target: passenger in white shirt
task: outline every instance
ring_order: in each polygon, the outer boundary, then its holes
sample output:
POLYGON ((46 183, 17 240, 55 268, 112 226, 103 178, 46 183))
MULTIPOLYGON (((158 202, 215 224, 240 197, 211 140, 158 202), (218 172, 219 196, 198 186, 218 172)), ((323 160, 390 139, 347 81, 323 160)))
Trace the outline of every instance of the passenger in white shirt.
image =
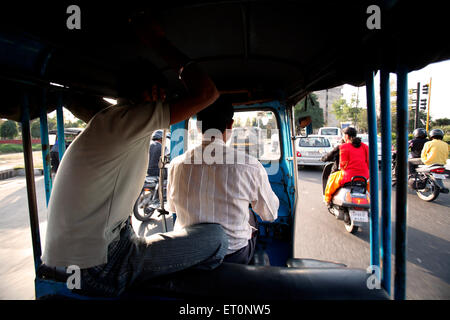
POLYGON ((254 217, 249 210, 249 203, 256 213, 265 221, 272 221, 276 219, 279 205, 279 200, 272 190, 265 169, 257 159, 233 148, 226 146, 225 142, 230 137, 233 120, 233 106, 221 96, 214 104, 200 112, 197 116, 197 123, 201 124, 203 136, 202 144, 173 159, 170 165, 167 191, 168 211, 176 213, 175 231, 190 225, 207 222, 221 224, 229 238, 228 253, 223 261, 248 264, 253 257, 256 240, 256 229, 251 226, 254 217))

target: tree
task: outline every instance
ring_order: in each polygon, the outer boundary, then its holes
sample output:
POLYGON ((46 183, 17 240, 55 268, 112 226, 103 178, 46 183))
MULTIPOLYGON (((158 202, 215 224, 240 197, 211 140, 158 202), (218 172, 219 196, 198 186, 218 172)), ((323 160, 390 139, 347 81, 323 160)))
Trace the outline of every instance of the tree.
POLYGON ((233 123, 233 126, 232 127, 234 128, 239 127, 237 128, 242 127, 241 118, 238 117, 233 123))
POLYGON ((450 125, 450 119, 448 118, 440 118, 433 121, 432 125, 435 126, 446 126, 450 125))
POLYGON ((12 139, 17 136, 18 132, 17 126, 16 122, 15 122, 11 120, 7 120, 1 125, 0 130, 0 136, 4 138, 11 139, 12 139))
POLYGON ((56 117, 48 117, 47 122, 48 126, 48 130, 54 130, 56 129, 57 125, 56 117))
POLYGON ((86 123, 83 121, 79 119, 74 122, 70 121, 71 120, 65 121, 65 122, 64 126, 68 128, 82 128, 86 127, 86 123))
POLYGON ((40 138, 40 120, 38 119, 36 119, 31 122, 30 130, 31 132, 31 136, 34 138, 40 138))
MULTIPOLYGON (((367 113, 367 109, 364 109, 362 107, 357 117, 358 121, 357 120, 358 126, 358 130, 359 128, 360 132, 368 132, 368 124, 367 113)), ((379 124, 379 121, 378 122, 379 124)))
POLYGON ((336 115, 336 118, 342 122, 351 121, 353 126, 358 130, 366 132, 368 130, 367 109, 358 107, 359 102, 357 98, 353 95, 350 102, 351 103, 347 103, 346 99, 342 98, 334 102, 332 106, 333 110, 332 112, 336 115))
POLYGON ((298 123, 298 119, 305 116, 311 116, 313 129, 317 129, 323 126, 324 124, 323 110, 320 106, 316 94, 309 94, 303 99, 295 105, 294 110, 294 115, 295 123, 298 123), (308 99, 307 103, 305 109, 305 100, 308 99))

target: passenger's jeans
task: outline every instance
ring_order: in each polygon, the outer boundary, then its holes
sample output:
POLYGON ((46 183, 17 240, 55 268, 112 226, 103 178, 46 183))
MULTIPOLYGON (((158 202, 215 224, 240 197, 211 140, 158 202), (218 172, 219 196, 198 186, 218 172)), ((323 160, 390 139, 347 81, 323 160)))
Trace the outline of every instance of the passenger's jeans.
POLYGON ((183 270, 193 266, 204 269, 214 269, 222 262, 228 248, 228 239, 221 226, 217 224, 199 224, 187 227, 182 230, 156 234, 149 237, 140 237, 136 235, 130 223, 128 221, 126 225, 121 231, 120 239, 110 244, 108 248, 108 262, 103 265, 81 270, 81 289, 73 291, 86 295, 97 296, 118 296, 134 283, 146 281, 159 276, 183 270))

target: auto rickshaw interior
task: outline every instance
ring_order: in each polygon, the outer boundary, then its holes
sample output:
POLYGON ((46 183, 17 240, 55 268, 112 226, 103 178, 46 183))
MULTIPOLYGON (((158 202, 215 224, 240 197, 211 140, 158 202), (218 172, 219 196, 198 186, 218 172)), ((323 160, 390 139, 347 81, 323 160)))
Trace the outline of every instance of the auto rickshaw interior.
MULTIPOLYGON (((344 4, 338 1, 187 1, 182 4, 166 1, 151 5, 136 4, 131 1, 102 4, 74 1, 62 1, 49 5, 35 3, 27 4, 27 10, 20 10, 20 4, 10 4, 1 12, 3 25, 0 31, 0 92, 2 99, 0 117, 25 122, 64 106, 82 120, 108 105, 102 98, 118 98, 119 71, 138 58, 149 61, 162 71, 169 84, 169 100, 185 95, 185 90, 176 73, 168 68, 159 57, 137 40, 129 25, 129 18, 141 12, 157 19, 171 42, 207 71, 221 93, 231 97, 236 112, 261 112, 274 118, 278 131, 278 143, 270 158, 260 159, 268 171, 271 184, 280 201, 279 217, 274 223, 261 223, 259 240, 254 266, 224 264, 212 271, 189 270, 166 276, 127 292, 125 297, 215 297, 283 299, 389 299, 386 289, 369 290, 366 285, 368 275, 365 270, 347 268, 340 264, 309 259, 295 259, 293 252, 295 237, 296 210, 308 210, 308 205, 299 202, 296 158, 293 145, 294 125, 307 126, 312 120, 305 118, 294 124, 292 106, 311 92, 334 87, 345 83, 357 86, 367 84, 367 75, 381 69, 390 72, 418 70, 428 64, 450 58, 449 44, 432 38, 419 50, 410 49, 411 38, 424 38, 432 32, 440 32, 445 20, 444 11, 427 4, 419 5, 404 0, 392 1, 363 1, 344 4), (67 6, 78 3, 82 14, 81 30, 71 30, 66 27, 67 6), (373 4, 381 10, 382 29, 369 28, 368 19, 371 15, 367 10, 373 4)), ((69 291, 64 282, 67 276, 64 271, 40 265, 40 233, 34 227, 35 214, 31 195, 30 207, 36 270, 36 298, 86 298, 69 291)), ((189 144, 189 137, 171 135, 171 158, 184 152, 189 144)), ((189 119, 171 126, 172 134, 177 128, 189 129, 189 119)), ((34 184, 30 170, 28 184, 34 184)))

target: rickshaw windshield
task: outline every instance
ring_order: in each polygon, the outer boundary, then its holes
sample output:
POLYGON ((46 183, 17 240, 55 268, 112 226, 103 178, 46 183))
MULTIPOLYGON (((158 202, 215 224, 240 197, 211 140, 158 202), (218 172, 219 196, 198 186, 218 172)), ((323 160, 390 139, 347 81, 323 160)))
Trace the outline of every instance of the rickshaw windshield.
MULTIPOLYGON (((227 141, 227 145, 237 150, 241 150, 248 154, 253 156, 262 161, 279 160, 281 155, 280 145, 279 130, 276 117, 272 111, 235 111, 233 121, 231 132, 227 141)), ((201 124, 197 123, 196 118, 190 118, 188 124, 188 149, 198 146, 201 142, 201 124)))

